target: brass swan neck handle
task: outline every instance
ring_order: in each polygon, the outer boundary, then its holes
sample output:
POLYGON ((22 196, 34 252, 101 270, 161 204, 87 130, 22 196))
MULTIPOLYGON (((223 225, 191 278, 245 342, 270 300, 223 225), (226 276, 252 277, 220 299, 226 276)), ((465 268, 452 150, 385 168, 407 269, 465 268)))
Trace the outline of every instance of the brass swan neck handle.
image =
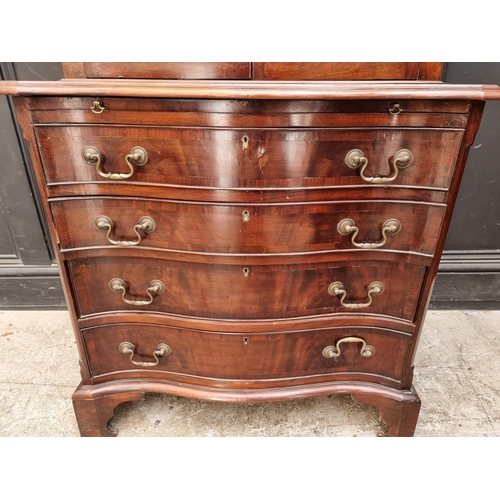
POLYGON ((136 240, 129 241, 125 240, 115 240, 110 236, 114 229, 114 225, 111 219, 104 215, 100 215, 94 221, 94 225, 98 231, 107 232, 106 237, 110 243, 116 246, 125 247, 136 246, 140 244, 143 237, 138 231, 142 231, 147 234, 154 232, 156 228, 156 224, 152 218, 148 217, 141 217, 137 224, 132 228, 137 236, 136 240))
POLYGON ((414 161, 414 155, 410 150, 402 149, 395 153, 392 159, 391 165, 392 167, 391 175, 387 176, 388 177, 373 175, 375 176, 366 176, 365 172, 368 165, 368 159, 360 149, 352 149, 346 156, 344 162, 346 166, 352 169, 356 169, 361 167, 360 176, 366 182, 374 184, 384 184, 389 183, 395 180, 399 174, 399 170, 409 167, 414 161))
POLYGON ((340 296, 340 301, 342 306, 347 308, 354 309, 359 309, 369 307, 372 303, 373 299, 372 295, 379 295, 383 293, 384 289, 384 285, 380 282, 376 281, 369 284, 367 291, 368 291, 368 301, 363 303, 345 303, 344 300, 347 294, 343 284, 337 281, 330 284, 328 288, 328 293, 333 296, 340 296))
POLYGON ((122 299, 126 304, 133 305, 141 306, 148 305, 152 303, 156 295, 162 294, 165 290, 165 286, 163 282, 159 280, 152 280, 149 286, 146 291, 149 297, 149 300, 142 300, 128 299, 126 298, 127 290, 125 282, 119 278, 114 278, 109 282, 109 286, 112 291, 117 292, 122 294, 122 299))
POLYGON ((113 180, 125 180, 131 177, 134 173, 137 166, 144 166, 148 160, 148 154, 142 147, 136 146, 125 156, 125 160, 129 168, 129 172, 125 173, 107 172, 102 169, 102 164, 104 160, 104 155, 96 148, 92 146, 87 146, 82 149, 81 154, 82 158, 86 163, 95 167, 98 174, 106 179, 113 180))
POLYGON ((354 220, 347 218, 339 222, 337 229, 341 235, 347 235, 352 234, 351 241, 355 247, 363 249, 375 249, 383 247, 386 244, 388 235, 395 235, 400 231, 402 226, 399 220, 395 219, 388 219, 383 223, 381 231, 382 238, 376 242, 357 242, 355 240, 359 232, 359 229, 354 220))

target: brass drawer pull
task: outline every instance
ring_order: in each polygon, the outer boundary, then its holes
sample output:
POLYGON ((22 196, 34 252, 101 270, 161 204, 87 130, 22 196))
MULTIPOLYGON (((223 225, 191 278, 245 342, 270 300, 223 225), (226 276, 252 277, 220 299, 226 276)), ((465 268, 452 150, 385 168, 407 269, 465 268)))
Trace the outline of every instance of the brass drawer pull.
POLYGON ((395 235, 400 231, 402 226, 399 220, 395 219, 390 219, 384 222, 382 226, 382 239, 377 242, 356 242, 355 239, 359 232, 359 229, 352 219, 346 218, 339 223, 337 227, 338 232, 342 235, 348 235, 352 233, 352 237, 351 240, 352 244, 358 248, 367 249, 374 249, 383 247, 386 244, 388 235, 395 235))
POLYGON ((338 358, 341 354, 340 345, 345 342, 357 342, 362 343, 360 350, 361 356, 366 357, 370 357, 374 355, 376 351, 374 347, 366 344, 366 343, 362 338, 358 337, 346 337, 337 341, 336 346, 328 346, 323 349, 322 354, 325 358, 338 358))
POLYGON ((158 344, 155 351, 153 352, 153 356, 156 361, 154 362, 143 362, 135 361, 133 358, 135 354, 135 347, 132 343, 128 342, 122 342, 118 348, 121 353, 126 354, 130 354, 130 360, 134 365, 144 367, 151 367, 155 366, 159 364, 159 357, 171 355, 172 349, 166 344, 162 343, 158 344))
POLYGON ((136 246, 140 244, 142 240, 142 237, 138 230, 140 230, 148 234, 153 232, 156 228, 156 224, 152 218, 148 217, 141 217, 138 223, 133 227, 138 239, 133 241, 115 240, 111 239, 111 234, 114 228, 114 225, 111 219, 107 216, 101 215, 94 220, 94 225, 99 231, 108 232, 106 236, 109 242, 114 245, 123 247, 136 246))
POLYGON ((393 115, 397 115, 397 114, 401 113, 402 109, 400 103, 392 103, 390 107, 389 108, 389 113, 393 115))
POLYGON ((129 173, 116 173, 106 172, 102 170, 101 166, 103 159, 102 153, 96 148, 92 146, 88 146, 82 149, 82 158, 86 163, 95 167, 99 175, 107 179, 114 180, 124 180, 130 178, 134 173, 136 166, 142 166, 146 164, 148 160, 148 153, 141 147, 137 146, 133 148, 130 153, 124 157, 129 168, 129 173))
POLYGON ((135 146, 125 157, 126 162, 130 169, 130 173, 126 175, 128 179, 134 172, 134 166, 143 166, 147 163, 148 159, 148 155, 145 149, 139 146, 135 146))
POLYGON ((97 114, 101 114, 105 109, 103 102, 99 100, 94 100, 92 105, 90 109, 91 109, 91 111, 97 114))
POLYGON ((135 300, 127 299, 125 296, 127 292, 125 282, 119 278, 115 278, 109 281, 109 285, 110 289, 115 292, 122 293, 122 300, 126 303, 132 305, 139 305, 139 306, 151 304, 154 300, 154 296, 161 294, 165 291, 165 285, 159 280, 152 280, 146 292, 150 298, 149 300, 135 300))
POLYGON ((404 149, 400 150, 393 156, 392 163, 392 173, 389 177, 373 176, 368 177, 364 175, 364 173, 368 165, 368 160, 360 149, 352 149, 346 156, 344 162, 349 168, 354 169, 361 167, 360 177, 367 182, 377 184, 388 183, 394 181, 397 177, 400 169, 406 168, 412 164, 414 160, 414 157, 410 150, 404 149))
POLYGON ((368 302, 364 303, 345 303, 344 300, 347 294, 346 290, 344 289, 344 285, 340 282, 334 282, 329 285, 328 289, 328 293, 334 296, 341 296, 340 298, 341 306, 352 309, 359 309, 369 307, 372 303, 372 296, 382 294, 384 290, 384 285, 380 282, 375 281, 371 283, 368 287, 368 302))

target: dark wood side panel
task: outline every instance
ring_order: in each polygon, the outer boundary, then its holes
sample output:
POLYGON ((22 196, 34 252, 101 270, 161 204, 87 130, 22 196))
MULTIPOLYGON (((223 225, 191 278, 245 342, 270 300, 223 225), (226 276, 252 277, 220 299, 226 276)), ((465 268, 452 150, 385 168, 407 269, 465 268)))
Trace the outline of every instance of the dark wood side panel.
MULTIPOLYGON (((253 77, 257 80, 415 80, 419 78, 420 66, 424 63, 412 62, 388 62, 382 63, 350 62, 253 62, 253 77)), ((436 73, 428 72, 429 77, 436 73)))
POLYGON ((443 62, 426 62, 424 63, 420 63, 420 69, 418 77, 418 80, 442 80, 443 76, 444 64, 443 62))
MULTIPOLYGON (((69 311, 74 330, 80 356, 80 359, 85 360, 83 342, 80 335, 76 334, 79 330, 76 313, 76 306, 70 286, 69 277, 67 273, 57 245, 57 233, 50 215, 50 210, 47 198, 47 192, 44 178, 43 169, 37 147, 37 142, 35 138, 33 128, 31 124, 29 111, 26 107, 24 99, 20 97, 15 97, 14 100, 16 114, 28 145, 34 168, 38 189, 41 195, 41 199, 43 210, 47 217, 48 226, 50 233, 50 239, 53 246, 56 259, 60 272, 60 277, 65 298, 69 311)), ((87 363, 82 362, 80 366, 82 378, 84 382, 90 380, 87 363)))
POLYGON ((62 62, 62 69, 64 78, 73 79, 86 78, 86 74, 84 64, 83 62, 62 62))
POLYGON ((63 63, 64 78, 115 78, 140 79, 251 79, 251 62, 206 62, 200 63, 190 62, 86 62, 84 63, 63 63))

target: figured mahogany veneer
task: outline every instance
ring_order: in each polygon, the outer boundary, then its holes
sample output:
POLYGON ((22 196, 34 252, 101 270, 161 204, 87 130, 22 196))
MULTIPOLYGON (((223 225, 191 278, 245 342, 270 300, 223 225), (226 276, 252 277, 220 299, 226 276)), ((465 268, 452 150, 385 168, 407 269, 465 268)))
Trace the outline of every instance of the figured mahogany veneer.
POLYGON ((148 391, 229 402, 267 401, 350 393, 356 401, 376 405, 388 426, 382 435, 413 436, 421 403, 412 385, 413 359, 467 155, 479 126, 485 99, 500 99, 498 86, 450 85, 437 82, 339 82, 318 80, 341 78, 437 78, 443 66, 433 63, 336 64, 278 63, 179 65, 69 63, 65 65, 67 80, 59 82, 0 82, 0 93, 15 94, 17 113, 30 148, 79 347, 82 382, 72 397, 81 433, 88 436, 116 435, 107 425, 117 404, 135 400, 148 391), (126 158, 137 145, 147 151, 147 158, 127 179, 106 178, 98 173, 97 158, 102 173, 126 174, 131 171, 126 158), (394 161, 400 151, 412 156, 411 164, 394 172, 394 161), (171 78, 219 78, 215 80, 129 80, 125 77, 156 78, 169 74, 171 78), (392 234, 382 232, 385 222, 397 220, 400 228, 392 234), (346 166, 346 155, 357 149, 355 165, 346 166), (89 147, 95 152, 85 161, 81 151, 89 147), (221 81, 232 76, 255 80, 221 81), (309 81, 275 81, 299 77, 309 81))
POLYGON ((374 63, 332 63, 328 62, 316 63, 299 63, 295 62, 267 63, 253 63, 253 75, 256 80, 394 80, 398 79, 403 80, 413 79, 428 80, 440 80, 443 67, 443 63, 422 63, 416 62, 400 63, 396 62, 374 63))
POLYGON ((399 172, 395 185, 432 187, 445 189, 449 186, 463 134, 462 130, 423 129, 321 130, 257 130, 253 129, 235 130, 111 127, 42 127, 35 129, 48 185, 71 182, 108 181, 98 174, 95 167, 82 160, 82 150, 88 146, 95 148, 102 154, 102 171, 126 174, 131 170, 124 159, 136 145, 144 148, 148 154, 148 164, 136 168, 134 174, 123 182, 170 184, 184 186, 251 189, 268 188, 308 188, 322 186, 362 186, 367 184, 360 176, 360 169, 348 168, 345 163, 346 156, 353 148, 362 151, 369 162, 365 175, 390 176, 395 154, 402 149, 409 149, 414 155, 414 163, 399 172))
POLYGON ((154 248, 186 252, 215 253, 228 255, 247 254, 322 252, 337 250, 357 250, 356 244, 382 243, 384 222, 393 220, 396 216, 401 228, 396 234, 389 234, 380 249, 418 253, 433 256, 446 208, 444 204, 387 201, 383 200, 374 201, 278 204, 244 204, 236 205, 161 201, 124 197, 88 197, 81 198, 54 199, 50 204, 53 216, 57 226, 61 250, 118 245, 122 242, 135 242, 140 240, 133 229, 143 217, 150 217, 157 226, 151 233, 138 232, 143 236, 137 248, 154 248), (360 229, 352 243, 352 234, 344 235, 339 232, 338 225, 347 218, 353 220, 360 229), (103 215, 111 220, 113 228, 108 239, 108 231, 98 231, 94 222, 103 215))
POLYGON ((232 63, 222 62, 207 62, 149 63, 145 62, 125 63, 99 62, 87 62, 85 63, 63 63, 63 70, 66 78, 138 78, 145 79, 149 78, 156 79, 217 79, 221 80, 228 79, 249 79, 251 75, 251 62, 232 63))
POLYGON ((441 78, 443 63, 421 63, 417 62, 397 63, 392 62, 382 63, 260 63, 236 62, 230 63, 214 62, 192 63, 159 63, 137 62, 130 63, 96 62, 84 63, 63 63, 63 69, 66 78, 136 78, 147 79, 151 78, 170 79, 243 79, 252 78, 277 80, 282 79, 330 80, 391 79, 438 80, 441 78))
POLYGON ((225 319, 258 319, 300 317, 322 314, 343 313, 383 314, 413 321, 417 302, 425 270, 423 266, 393 262, 365 261, 361 255, 359 259, 321 263, 276 265, 247 264, 244 258, 238 258, 239 263, 227 264, 172 261, 167 258, 145 259, 133 257, 107 257, 77 258, 67 261, 80 316, 123 310, 134 310, 138 312, 154 311, 190 316, 225 319), (328 293, 329 284, 341 281, 347 290, 346 303, 367 303, 367 288, 373 281, 383 282, 386 291, 374 297, 372 305, 360 310, 342 307, 339 298, 328 293), (149 300, 147 290, 153 280, 161 280, 166 288, 164 292, 155 296, 150 304, 139 306, 128 304, 122 300, 122 294, 111 290, 108 283, 115 278, 120 278, 126 283, 126 300, 149 300))
MULTIPOLYGON (((316 382, 328 380, 349 380, 354 372, 361 379, 372 382, 377 381, 396 387, 401 387, 410 345, 414 337, 405 333, 377 328, 334 328, 319 330, 261 334, 228 334, 194 331, 155 325, 133 324, 127 325, 119 324, 83 329, 83 335, 93 376, 102 381, 120 378, 135 378, 139 377, 160 378, 167 372, 181 380, 183 376, 210 378, 217 371, 221 386, 243 388, 247 379, 255 379, 260 387, 272 386, 277 378, 294 378, 294 384, 309 384, 313 376, 316 382), (134 344, 133 361, 140 363, 156 363, 153 354, 159 343, 166 343, 171 349, 171 354, 160 356, 157 366, 137 366, 130 362, 130 355, 119 352, 119 346, 124 340, 134 344), (371 357, 361 356, 362 342, 341 343, 339 357, 326 358, 322 350, 331 345, 336 345, 339 340, 348 337, 363 338, 375 351, 371 357)), ((198 384, 211 382, 198 380, 198 384)))
MULTIPOLYGON (((436 100, 398 97, 397 102, 401 110, 400 114, 388 116, 388 111, 395 102, 393 96, 382 99, 380 90, 395 88, 390 83, 378 84, 378 93, 370 98, 366 93, 368 86, 360 87, 365 91, 355 99, 335 98, 335 93, 330 95, 328 99, 317 100, 310 97, 306 100, 288 99, 280 99, 276 92, 271 99, 262 100, 250 95, 250 99, 205 99, 191 97, 187 99, 179 99, 155 98, 139 99, 135 97, 99 98, 107 112, 89 115, 86 112, 92 107, 96 97, 74 96, 55 99, 41 95, 25 98, 25 105, 32 112, 31 116, 35 124, 60 122, 67 123, 81 123, 81 111, 85 113, 85 123, 134 123, 146 125, 166 124, 167 115, 174 125, 184 124, 193 126, 197 123, 205 123, 208 115, 212 124, 214 119, 239 119, 243 115, 251 115, 253 120, 262 120, 268 123, 278 119, 285 123, 291 124, 302 116, 314 122, 315 119, 348 120, 350 115, 363 115, 367 118, 376 115, 379 119, 387 122, 404 120, 438 113, 446 116, 434 116, 435 120, 444 119, 451 114, 453 120, 460 120, 459 115, 470 113, 471 103, 468 99, 477 96, 478 88, 474 88, 475 94, 467 87, 472 96, 457 99, 452 98, 436 100)), ((343 88, 357 88, 352 84, 348 87, 337 81, 334 88, 339 94, 343 88)), ((457 91, 456 87, 440 84, 431 86, 437 90, 447 89, 457 91)), ((416 87, 412 86, 411 91, 431 87, 422 83, 416 87)), ((296 88, 305 91, 311 88, 311 83, 296 88)), ((225 82, 225 90, 229 92, 232 87, 231 82, 225 82)), ((59 90, 67 84, 71 84, 73 81, 60 82, 59 90)), ((184 82, 186 86, 196 88, 194 82, 184 82)), ((205 82, 199 86, 203 88, 211 86, 210 82, 205 82)), ((270 87, 269 83, 262 83, 255 87, 270 87)), ((280 87, 286 88, 291 84, 281 83, 280 87)), ((115 89, 116 95, 122 93, 121 88, 115 89)), ((150 81, 148 86, 159 84, 150 81)), ((332 88, 325 83, 322 88, 332 88)), ((279 126, 279 122, 274 122, 274 126, 279 126)), ((404 89, 409 85, 401 84, 404 89)), ((128 81, 120 84, 127 85, 128 81)), ((241 82, 236 86, 241 87, 241 82)))

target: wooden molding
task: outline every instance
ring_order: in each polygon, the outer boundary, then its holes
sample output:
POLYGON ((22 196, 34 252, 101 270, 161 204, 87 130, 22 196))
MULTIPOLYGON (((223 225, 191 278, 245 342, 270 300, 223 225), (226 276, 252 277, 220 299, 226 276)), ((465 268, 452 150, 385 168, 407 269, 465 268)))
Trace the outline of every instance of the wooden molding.
POLYGON ((156 80, 122 80, 92 79, 76 79, 57 81, 37 82, 1 81, 0 86, 0 95, 28 95, 124 97, 188 98, 211 99, 287 99, 310 100, 319 99, 323 100, 350 99, 403 99, 408 98, 464 100, 500 100, 500 88, 496 85, 454 85, 438 82, 382 82, 376 81, 354 82, 309 82, 305 81, 285 82, 259 81, 218 81, 172 80, 168 81, 156 80))

